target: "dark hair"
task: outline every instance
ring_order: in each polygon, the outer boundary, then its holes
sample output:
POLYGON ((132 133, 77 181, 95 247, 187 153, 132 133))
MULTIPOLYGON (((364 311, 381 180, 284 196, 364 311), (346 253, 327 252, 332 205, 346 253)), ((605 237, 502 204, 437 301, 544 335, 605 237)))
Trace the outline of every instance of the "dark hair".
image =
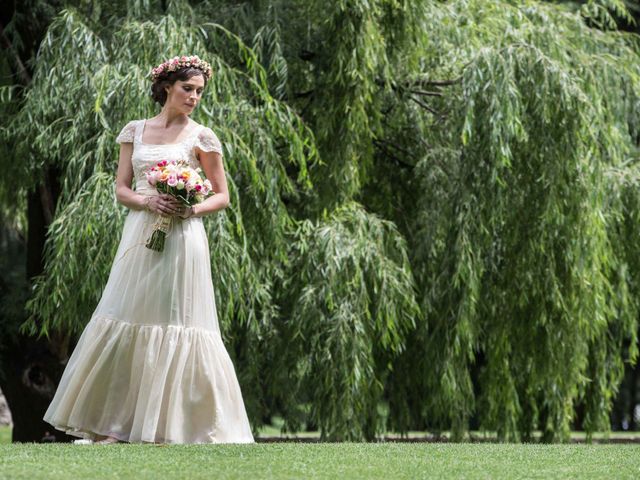
POLYGON ((185 81, 195 76, 200 75, 204 78, 205 87, 207 83, 207 77, 201 69, 192 67, 185 67, 174 71, 162 73, 153 83, 151 87, 152 95, 153 100, 163 107, 167 99, 167 93, 165 88, 173 84, 178 80, 185 81))

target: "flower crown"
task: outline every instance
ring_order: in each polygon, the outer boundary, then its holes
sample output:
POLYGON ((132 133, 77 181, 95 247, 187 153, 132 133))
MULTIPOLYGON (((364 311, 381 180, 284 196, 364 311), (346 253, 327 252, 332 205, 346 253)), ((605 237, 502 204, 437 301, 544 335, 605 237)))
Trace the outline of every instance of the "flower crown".
POLYGON ((208 62, 202 60, 197 56, 183 56, 179 57, 177 56, 164 62, 151 70, 151 79, 155 81, 164 73, 176 71, 182 68, 189 67, 200 69, 207 80, 211 77, 212 69, 208 62))

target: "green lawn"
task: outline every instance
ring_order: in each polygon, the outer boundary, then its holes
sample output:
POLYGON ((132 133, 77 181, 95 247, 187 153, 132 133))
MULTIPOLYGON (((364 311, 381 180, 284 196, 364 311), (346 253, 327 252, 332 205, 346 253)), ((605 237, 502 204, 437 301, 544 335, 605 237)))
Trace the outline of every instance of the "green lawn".
POLYGON ((319 443, 261 443, 249 445, 185 445, 165 446, 120 444, 112 445, 34 444, 0 445, 0 479, 68 479, 72 478, 151 479, 235 479, 260 478, 297 479, 322 478, 343 480, 381 478, 407 479, 426 478, 538 478, 542 479, 559 478, 640 478, 640 445, 571 445, 372 443, 367 444, 345 443, 341 444, 319 443))
MULTIPOLYGON (((452 444, 446 443, 261 443, 250 445, 134 445, 10 444, 10 428, 0 426, 0 479, 65 479, 74 478, 147 479, 175 479, 320 478, 345 480, 379 478, 541 478, 640 478, 640 444, 572 444, 564 445, 469 443, 452 444)), ((613 438, 631 440, 637 439, 637 433, 616 433, 613 438)), ((263 436, 279 436, 277 428, 268 427, 260 432, 263 436)), ((415 438, 424 437, 424 433, 415 432, 409 436, 415 438)), ((473 431, 474 438, 482 438, 482 434, 473 431)), ((595 435, 596 440, 606 438, 602 435, 595 435)), ((576 433, 574 437, 578 439, 584 434, 576 433)))
MULTIPOLYGON (((278 424, 274 425, 266 425, 260 428, 258 433, 259 437, 264 438, 273 439, 280 438, 284 440, 299 439, 319 439, 319 432, 306 432, 282 434, 278 424)), ((606 443, 610 441, 633 443, 640 443, 640 432, 598 432, 593 435, 593 440, 595 443, 602 442, 606 443)), ((495 433, 489 432, 471 431, 467 436, 467 441, 474 442, 491 441, 495 441, 495 433)), ((11 428, 6 426, 0 426, 0 445, 11 443, 11 428)), ((413 440, 434 440, 432 435, 424 432, 410 432, 405 436, 413 440)), ((574 441, 581 442, 585 442, 586 434, 583 432, 572 432, 571 436, 574 441)), ((398 434, 389 433, 385 436, 388 438, 401 438, 398 434)), ((444 432, 440 435, 445 439, 449 439, 449 432, 444 432)), ((534 436, 538 439, 540 432, 536 432, 534 436)))

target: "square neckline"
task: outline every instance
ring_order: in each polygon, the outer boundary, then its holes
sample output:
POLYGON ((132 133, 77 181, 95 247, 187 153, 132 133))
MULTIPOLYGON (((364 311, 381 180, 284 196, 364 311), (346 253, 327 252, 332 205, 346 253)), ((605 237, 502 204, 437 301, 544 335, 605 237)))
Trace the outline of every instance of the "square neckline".
POLYGON ((150 146, 170 146, 183 144, 184 142, 192 137, 194 133, 198 131, 203 126, 196 123, 197 127, 193 128, 193 132, 190 132, 182 141, 173 143, 162 144, 148 143, 143 141, 143 137, 147 121, 147 119, 142 119, 142 126, 139 137, 139 143, 143 145, 150 146))

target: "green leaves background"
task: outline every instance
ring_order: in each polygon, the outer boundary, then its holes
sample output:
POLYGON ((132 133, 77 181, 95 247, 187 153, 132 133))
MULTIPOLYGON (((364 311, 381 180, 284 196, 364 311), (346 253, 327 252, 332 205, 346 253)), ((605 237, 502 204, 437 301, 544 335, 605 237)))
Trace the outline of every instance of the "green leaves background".
POLYGON ((61 195, 48 236, 45 273, 36 279, 28 307, 32 315, 23 329, 46 334, 54 330, 79 332, 88 321, 108 274, 126 210, 115 202, 113 192, 117 155, 115 136, 128 120, 154 116, 146 75, 151 67, 176 53, 196 53, 213 65, 214 74, 195 120, 213 128, 223 142, 232 204, 206 220, 220 323, 240 377, 250 417, 256 427, 277 413, 285 419, 285 429, 316 426, 327 440, 372 439, 386 429, 449 429, 461 439, 472 419, 506 440, 529 440, 537 429, 547 441, 566 439, 578 405, 585 410, 583 426, 590 432, 608 427, 608 413, 626 362, 637 357, 638 255, 638 159, 640 79, 638 36, 616 30, 614 16, 629 16, 623 2, 439 1, 236 2, 176 1, 67 2, 50 25, 35 62, 33 80, 27 88, 1 87, 5 155, 0 156, 0 167, 17 173, 2 180, 3 202, 33 186, 51 167, 61 175, 61 195))

